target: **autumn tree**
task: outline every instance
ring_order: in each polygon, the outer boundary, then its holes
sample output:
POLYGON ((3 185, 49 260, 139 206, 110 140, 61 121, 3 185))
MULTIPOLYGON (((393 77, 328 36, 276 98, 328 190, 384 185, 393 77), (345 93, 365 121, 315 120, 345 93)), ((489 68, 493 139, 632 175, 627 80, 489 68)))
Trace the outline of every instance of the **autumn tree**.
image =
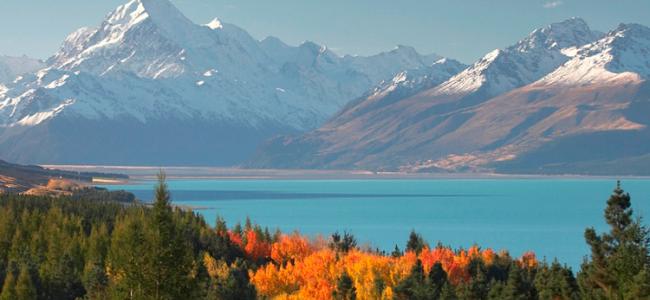
POLYGON ((585 239, 591 250, 591 261, 587 261, 583 264, 580 279, 581 290, 593 297, 615 299, 650 298, 647 279, 650 272, 650 262, 648 248, 650 241, 647 228, 641 224, 641 218, 633 218, 630 195, 625 193, 618 182, 615 190, 608 200, 605 212, 605 219, 610 228, 609 232, 598 235, 593 227, 585 230, 585 239))

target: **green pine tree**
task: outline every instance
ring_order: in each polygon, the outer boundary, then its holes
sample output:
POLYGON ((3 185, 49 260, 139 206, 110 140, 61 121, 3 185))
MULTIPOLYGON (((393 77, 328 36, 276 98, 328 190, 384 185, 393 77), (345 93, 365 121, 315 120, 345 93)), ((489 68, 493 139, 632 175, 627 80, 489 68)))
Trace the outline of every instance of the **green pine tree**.
POLYGON ((442 265, 440 262, 436 262, 431 268, 429 274, 428 279, 431 291, 431 296, 436 299, 440 298, 444 288, 448 283, 448 279, 447 274, 444 270, 442 265))
POLYGON ((15 290, 16 285, 15 276, 14 278, 13 272, 8 272, 8 273, 5 279, 2 287, 2 291, 0 294, 0 300, 14 300, 17 298, 16 289, 15 290))
POLYGON ((336 288, 333 293, 333 298, 337 300, 356 300, 356 290, 354 286, 354 283, 351 277, 346 273, 348 272, 344 272, 338 279, 336 288))
POLYGON ((618 182, 615 190, 608 200, 605 212, 605 219, 610 228, 610 232, 598 235, 594 229, 590 228, 585 231, 585 239, 591 250, 591 261, 584 262, 579 282, 583 291, 592 296, 613 299, 628 299, 627 295, 635 294, 639 297, 644 298, 650 297, 643 285, 638 279, 644 271, 649 269, 650 263, 648 248, 650 242, 648 231, 639 218, 634 219, 630 195, 625 193, 618 182))
POLYGON ((86 255, 86 262, 82 277, 82 282, 86 291, 88 298, 93 299, 98 299, 102 297, 108 284, 108 277, 105 270, 105 263, 110 243, 108 232, 105 225, 92 228, 88 243, 88 247, 86 255))
POLYGON ((248 265, 240 259, 237 259, 230 267, 228 274, 226 278, 212 278, 210 284, 207 299, 232 300, 252 300, 257 299, 257 292, 254 286, 250 282, 248 274, 248 265))
POLYGON ((158 184, 155 191, 155 200, 150 221, 150 227, 152 231, 151 257, 152 283, 151 297, 155 299, 186 299, 192 295, 195 283, 192 276, 193 259, 191 246, 185 240, 176 225, 171 205, 171 197, 166 182, 166 175, 161 171, 158 176, 158 184))
POLYGON ((488 294, 487 299, 492 300, 498 300, 505 299, 505 284, 502 282, 495 280, 491 280, 488 294))
POLYGON ((384 280, 382 279, 380 275, 376 274, 374 275, 373 294, 374 298, 379 299, 381 298, 381 296, 386 288, 386 284, 384 280))
POLYGON ((650 294, 650 269, 646 268, 637 274, 633 280, 631 288, 627 291, 626 295, 626 299, 647 299, 650 294))
POLYGON ((473 259, 467 267, 469 272, 470 278, 469 282, 464 283, 459 291, 461 298, 466 299, 486 299, 488 295, 489 283, 486 269, 484 264, 481 260, 473 259))
POLYGON ((535 278, 534 284, 540 300, 560 300, 580 299, 580 296, 576 280, 571 270, 567 267, 561 266, 559 262, 555 261, 549 266, 545 263, 539 268, 535 278))
POLYGON ((394 250, 391 252, 391 256, 394 258, 398 258, 402 256, 403 254, 402 252, 397 245, 396 243, 394 250))
POLYGON ((405 278, 395 287, 394 291, 396 299, 410 299, 421 300, 433 298, 433 290, 428 281, 427 276, 425 276, 424 268, 422 262, 418 258, 409 275, 405 278))
POLYGON ((351 233, 345 232, 342 237, 337 231, 331 235, 329 243, 329 247, 337 252, 347 253, 349 251, 357 247, 357 242, 355 237, 351 233))
POLYGON ((406 251, 410 251, 419 254, 426 245, 425 241, 424 240, 421 235, 412 230, 409 236, 409 239, 406 246, 406 251))
POLYGON ((37 299, 37 293, 33 283, 32 278, 27 267, 23 265, 20 270, 19 276, 16 285, 15 290, 16 296, 16 300, 33 300, 37 299))
POLYGON ((145 299, 151 296, 151 285, 149 282, 152 277, 149 243, 145 226, 145 211, 141 208, 135 208, 131 213, 118 220, 116 227, 112 235, 111 245, 107 261, 108 267, 111 273, 109 280, 110 293, 114 299, 145 299))
POLYGON ((442 300, 456 300, 458 299, 455 288, 450 282, 446 282, 441 291, 440 298, 442 300))
POLYGON ((526 281, 524 270, 520 268, 517 264, 513 264, 509 273, 507 282, 502 293, 503 299, 508 300, 524 300, 533 299, 530 289, 526 281))
POLYGON ((226 222, 221 216, 217 216, 216 221, 215 231, 219 234, 224 236, 227 234, 228 230, 226 222))

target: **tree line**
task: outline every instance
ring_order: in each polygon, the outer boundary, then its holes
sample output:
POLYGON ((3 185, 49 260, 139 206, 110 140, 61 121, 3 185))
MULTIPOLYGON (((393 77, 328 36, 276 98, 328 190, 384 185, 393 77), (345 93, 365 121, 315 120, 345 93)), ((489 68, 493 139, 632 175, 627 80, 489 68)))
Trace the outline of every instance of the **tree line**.
POLYGON ((591 252, 577 272, 555 260, 550 262, 538 260, 532 252, 514 258, 506 251, 495 251, 474 246, 468 249, 454 249, 440 244, 431 246, 416 232, 411 233, 403 249, 397 246, 390 252, 359 247, 353 235, 334 233, 328 238, 309 238, 298 233, 273 232, 249 221, 230 227, 220 217, 213 228, 198 214, 174 207, 162 173, 155 191, 155 202, 151 205, 100 200, 105 197, 41 197, 0 194, 0 300, 11 299, 646 299, 650 298, 650 259, 648 255, 649 234, 641 219, 633 214, 630 196, 618 185, 607 202, 604 218, 611 229, 600 234, 592 228, 586 229, 585 238, 591 252))

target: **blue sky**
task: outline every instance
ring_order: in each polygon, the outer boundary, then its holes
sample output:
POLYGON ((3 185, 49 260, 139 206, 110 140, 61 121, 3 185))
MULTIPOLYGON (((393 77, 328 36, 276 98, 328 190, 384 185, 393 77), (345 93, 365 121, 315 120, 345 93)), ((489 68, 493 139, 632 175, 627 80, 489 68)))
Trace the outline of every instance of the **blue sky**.
MULTIPOLYGON (((413 46, 422 53, 433 52, 469 63, 491 50, 511 44, 535 28, 574 16, 583 17, 595 30, 608 31, 620 23, 639 23, 650 26, 650 1, 644 0, 465 0, 448 1, 426 0, 244 0, 171 0, 191 19, 201 25, 218 16, 222 21, 238 25, 259 39, 269 35, 277 36, 289 44, 298 44, 305 40, 312 40, 326 45, 338 53, 367 55, 391 49, 400 44, 413 46)), ((0 54, 11 55, 26 55, 45 59, 55 52, 66 35, 79 27, 98 25, 106 14, 127 0, 0 0, 0 54)))

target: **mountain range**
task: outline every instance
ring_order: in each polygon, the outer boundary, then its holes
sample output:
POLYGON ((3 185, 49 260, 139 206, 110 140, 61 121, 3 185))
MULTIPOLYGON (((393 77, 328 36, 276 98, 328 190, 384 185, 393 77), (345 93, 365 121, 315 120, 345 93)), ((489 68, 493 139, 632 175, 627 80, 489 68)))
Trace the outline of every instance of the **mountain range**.
POLYGON ((403 70, 426 67, 441 59, 439 55, 420 55, 412 47, 400 46, 393 50, 369 57, 339 56, 323 46, 310 42, 291 47, 273 36, 258 42, 241 28, 215 19, 204 25, 194 24, 167 0, 132 0, 110 13, 97 28, 80 28, 66 38, 59 51, 47 60, 42 68, 7 84, 0 92, 0 151, 5 159, 26 163, 48 163, 230 165, 238 163, 249 157, 261 141, 278 134, 297 133, 316 128, 348 102, 359 97, 382 81, 403 70))
POLYGON ((582 174, 650 174, 650 135, 648 129, 650 106, 650 28, 636 24, 623 24, 606 33, 593 30, 582 19, 573 18, 534 30, 513 45, 492 51, 470 65, 434 54, 424 55, 405 45, 373 56, 340 56, 324 46, 308 41, 293 47, 272 36, 258 41, 239 27, 215 19, 203 25, 194 24, 167 0, 132 0, 109 13, 99 26, 78 29, 67 37, 57 52, 45 61, 0 57, 0 152, 3 158, 20 163, 154 165, 239 165, 262 168, 354 169, 418 172, 577 173, 582 174))
MULTIPOLYGON (((475 172, 572 174, 650 174, 650 143, 647 127, 650 122, 650 91, 647 80, 650 75, 650 28, 635 24, 622 24, 606 34, 591 30, 583 20, 575 18, 535 30, 522 40, 507 48, 495 50, 444 82, 421 85, 409 85, 406 92, 393 93, 404 77, 400 74, 381 88, 348 106, 320 128, 301 135, 278 137, 266 143, 257 153, 250 165, 257 167, 296 168, 351 168, 415 172, 475 172)), ((416 76, 410 81, 419 82, 426 80, 416 76)))

